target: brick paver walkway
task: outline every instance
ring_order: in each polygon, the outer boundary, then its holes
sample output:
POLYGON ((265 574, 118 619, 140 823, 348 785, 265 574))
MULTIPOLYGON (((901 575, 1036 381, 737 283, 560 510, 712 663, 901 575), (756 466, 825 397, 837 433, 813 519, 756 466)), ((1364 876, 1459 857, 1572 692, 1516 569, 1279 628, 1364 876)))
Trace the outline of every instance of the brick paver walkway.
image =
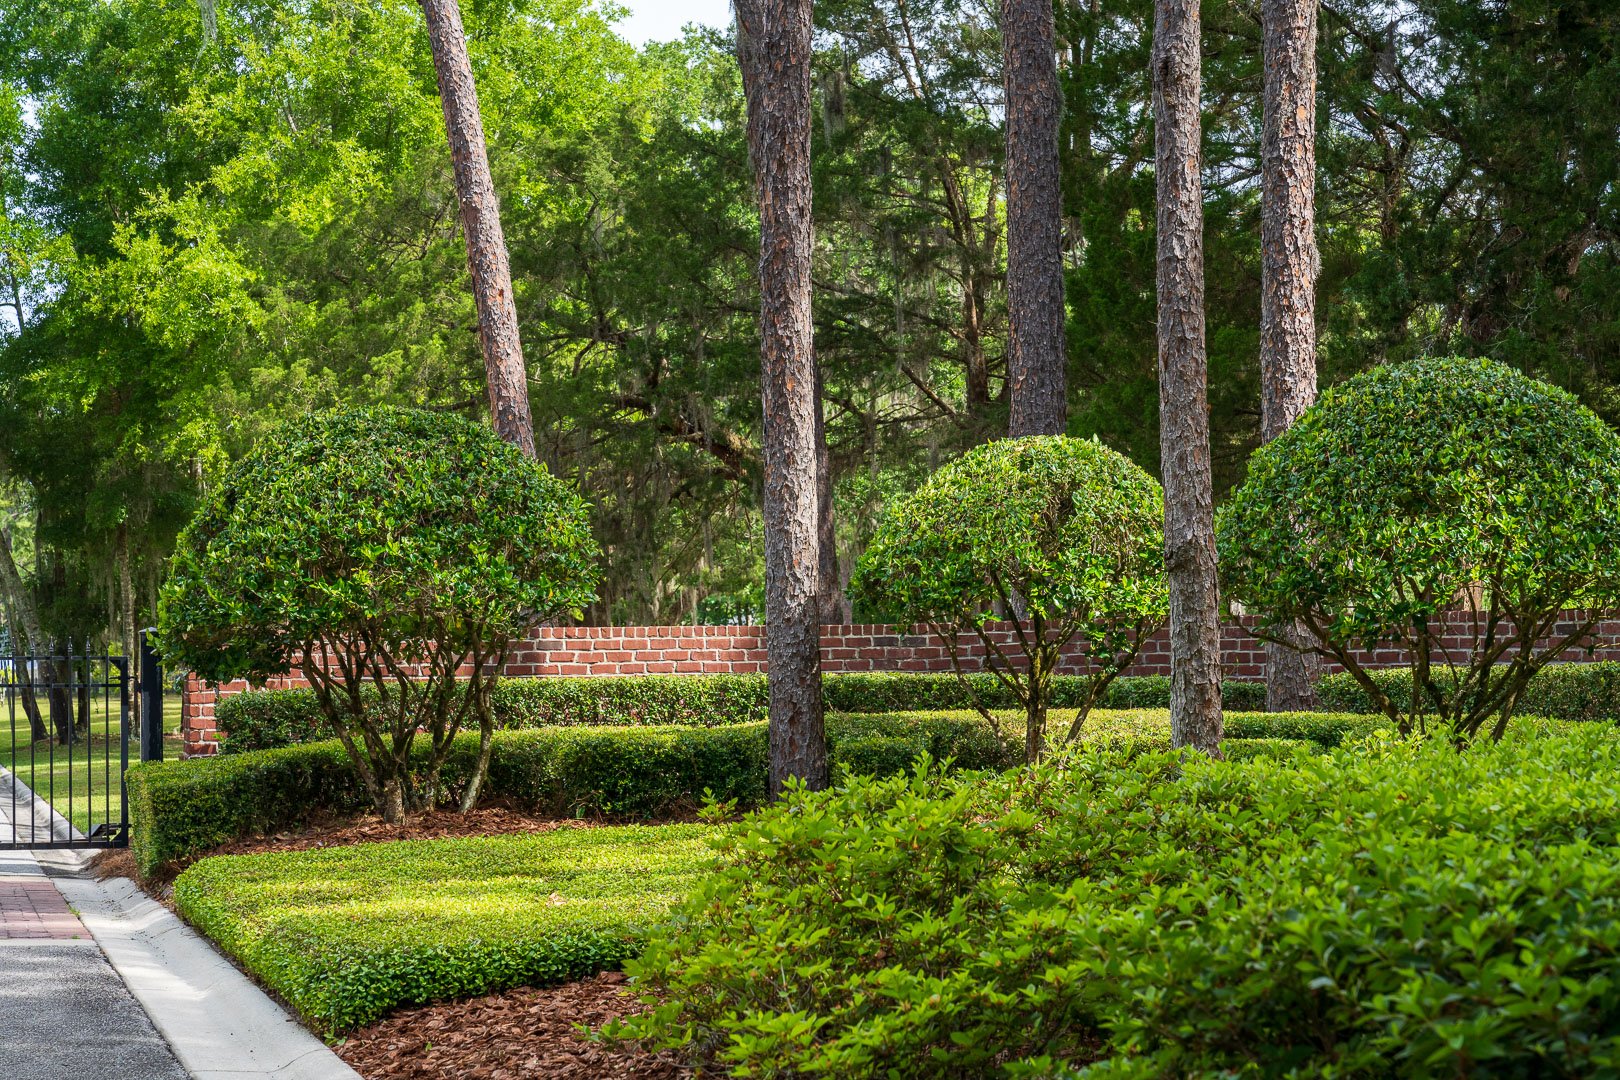
MULTIPOLYGON (((39 871, 38 866, 26 851, 0 851, 0 941, 35 940, 40 941, 86 939, 88 934, 55 885, 39 871)), ((32 838, 50 839, 53 831, 62 836, 70 835, 66 822, 36 801, 26 787, 15 780, 8 771, 0 768, 0 842, 26 841, 32 838), (17 820, 12 820, 14 806, 17 820)))
POLYGON ((87 934, 80 920, 71 910, 60 892, 48 878, 32 875, 0 874, 0 940, 65 940, 86 938, 87 934))

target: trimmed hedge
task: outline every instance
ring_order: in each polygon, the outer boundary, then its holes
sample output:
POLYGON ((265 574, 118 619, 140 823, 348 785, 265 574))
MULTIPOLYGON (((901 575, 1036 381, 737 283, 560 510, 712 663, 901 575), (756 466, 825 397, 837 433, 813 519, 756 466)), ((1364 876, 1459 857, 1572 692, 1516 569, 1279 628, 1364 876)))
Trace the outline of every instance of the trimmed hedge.
POLYGON ((1461 754, 1445 741, 1373 741, 1348 752, 1219 763, 1172 754, 1074 753, 1000 776, 919 774, 794 793, 722 834, 723 858, 628 969, 656 1005, 615 1032, 695 1055, 705 1075, 994 1078, 1609 1076, 1620 1070, 1620 740, 1606 726, 1532 722, 1461 754))
MULTIPOLYGON (((706 794, 750 808, 764 800, 768 749, 765 723, 713 727, 592 727, 546 728, 498 732, 482 797, 558 817, 599 816, 627 819, 661 816, 698 805, 706 794)), ((128 773, 132 827, 131 847, 140 873, 146 875, 239 837, 279 831, 324 813, 354 815, 370 804, 341 744, 330 740, 249 753, 132 766, 128 773)), ((832 763, 858 773, 886 773, 905 768, 920 753, 951 759, 966 768, 1006 768, 1020 760, 1019 744, 1000 741, 977 715, 960 713, 828 718, 828 739, 832 763)), ((442 802, 458 794, 477 756, 477 733, 463 733, 444 765, 442 802)))
MULTIPOLYGON (((765 721, 769 699, 764 675, 671 675, 591 678, 504 679, 496 683, 491 697, 497 725, 501 729, 600 725, 693 726, 706 727, 765 721)), ((1019 702, 992 674, 970 675, 973 693, 952 673, 852 673, 828 675, 824 680, 824 697, 829 713, 883 713, 928 710, 972 709, 976 691, 990 709, 1014 709, 1019 702)), ((224 753, 255 751, 296 744, 321 736, 323 724, 311 690, 250 691, 220 699, 216 713, 224 753)), ((1141 676, 1116 678, 1102 704, 1104 708, 1168 708, 1170 692, 1168 676, 1141 676)), ((1231 710, 1263 710, 1264 683, 1229 681, 1223 685, 1223 702, 1231 710)), ((1086 680, 1068 675, 1055 678, 1054 708, 1076 708, 1086 691, 1086 680)))
MULTIPOLYGON (((1577 721, 1620 721, 1620 662, 1569 662, 1550 665, 1531 678, 1515 710, 1517 715, 1530 715, 1577 721)), ((1324 709, 1349 712, 1373 712, 1366 693, 1348 673, 1325 676, 1318 684, 1319 701, 1324 709)), ((1410 700, 1413 680, 1411 669, 1398 668, 1371 672, 1371 678, 1402 707, 1410 700)))
MULTIPOLYGON (((709 794, 747 809, 764 801, 767 765, 766 724, 758 723, 715 727, 570 727, 498 732, 483 797, 550 815, 643 819, 691 808, 709 794)), ((128 774, 134 858, 143 877, 240 837, 277 832, 322 814, 355 814, 369 804, 341 745, 327 741, 256 752, 131 766, 128 774)), ((827 725, 831 763, 852 773, 882 775, 906 771, 921 753, 966 769, 1005 769, 1022 761, 1021 713, 1007 712, 999 739, 975 712, 832 715, 827 725)), ((1354 733, 1375 730, 1382 718, 1305 714, 1233 714, 1227 716, 1228 752, 1243 741, 1282 738, 1332 748, 1354 733)), ((1109 711, 1094 711, 1081 735, 1084 741, 1145 751, 1168 746, 1169 715, 1161 710, 1109 711)), ((476 754, 476 733, 460 738, 445 765, 443 799, 452 798, 464 782, 476 754)))
POLYGON ((705 825, 555 830, 546 834, 364 844, 309 851, 206 858, 179 875, 173 893, 178 912, 326 1033, 338 1033, 370 1022, 399 1006, 470 997, 519 986, 561 982, 617 967, 638 951, 648 929, 693 888, 713 857, 704 840, 714 831, 705 825))

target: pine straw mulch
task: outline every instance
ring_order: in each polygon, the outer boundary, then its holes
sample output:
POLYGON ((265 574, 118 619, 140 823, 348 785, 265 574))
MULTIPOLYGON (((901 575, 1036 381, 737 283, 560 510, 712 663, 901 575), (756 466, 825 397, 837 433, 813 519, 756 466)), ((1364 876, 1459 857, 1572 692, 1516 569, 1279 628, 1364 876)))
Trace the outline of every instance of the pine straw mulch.
POLYGON ((455 1003, 426 1006, 399 1012, 351 1035, 334 1049, 365 1080, 656 1080, 682 1080, 693 1073, 670 1053, 651 1054, 632 1045, 599 1045, 581 1037, 573 1026, 581 1023, 593 1029, 641 1008, 638 998, 625 987, 622 973, 608 972, 594 978, 547 989, 524 988, 455 1003))

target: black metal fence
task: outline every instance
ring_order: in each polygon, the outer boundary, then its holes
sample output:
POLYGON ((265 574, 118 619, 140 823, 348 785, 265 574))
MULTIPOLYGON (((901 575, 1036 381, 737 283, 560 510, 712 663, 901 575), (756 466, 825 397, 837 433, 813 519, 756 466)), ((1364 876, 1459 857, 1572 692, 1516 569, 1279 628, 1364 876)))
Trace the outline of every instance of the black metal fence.
POLYGON ((107 654, 56 654, 0 657, 0 690, 4 696, 4 730, 0 730, 0 849, 119 847, 128 843, 128 803, 124 780, 133 749, 142 761, 162 757, 164 726, 161 669, 143 633, 138 681, 127 657, 107 654))

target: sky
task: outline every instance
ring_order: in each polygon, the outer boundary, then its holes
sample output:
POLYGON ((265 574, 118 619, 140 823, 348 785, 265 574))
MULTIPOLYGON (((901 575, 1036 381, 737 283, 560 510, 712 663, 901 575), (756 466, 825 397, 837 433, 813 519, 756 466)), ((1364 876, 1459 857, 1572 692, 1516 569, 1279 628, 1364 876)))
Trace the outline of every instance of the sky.
POLYGON ((678 40, 686 23, 698 23, 724 28, 731 22, 730 0, 616 0, 631 13, 617 25, 618 33, 638 47, 650 41, 678 40))

